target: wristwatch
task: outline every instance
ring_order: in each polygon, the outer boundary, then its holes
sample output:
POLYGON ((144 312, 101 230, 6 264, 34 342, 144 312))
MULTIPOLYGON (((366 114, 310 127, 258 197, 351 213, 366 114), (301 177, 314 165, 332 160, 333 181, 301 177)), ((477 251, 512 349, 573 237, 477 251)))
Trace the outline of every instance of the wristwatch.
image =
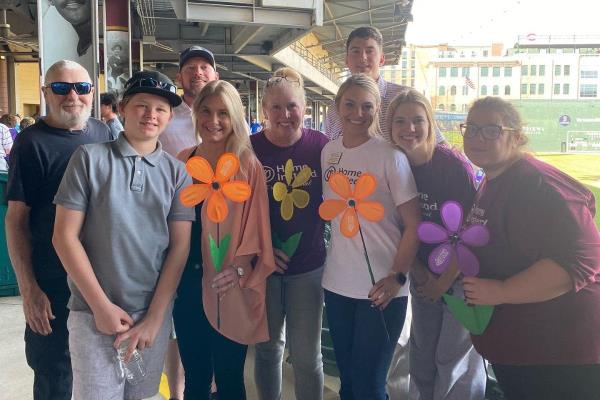
POLYGON ((395 278, 397 282, 401 285, 405 285, 407 280, 407 276, 403 272, 399 272, 395 274, 395 278))

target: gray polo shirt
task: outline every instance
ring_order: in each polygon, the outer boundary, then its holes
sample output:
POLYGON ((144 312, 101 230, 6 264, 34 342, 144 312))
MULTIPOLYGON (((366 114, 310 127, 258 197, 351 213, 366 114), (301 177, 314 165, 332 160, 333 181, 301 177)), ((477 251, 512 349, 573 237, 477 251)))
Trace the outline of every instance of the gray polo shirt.
MULTIPOLYGON (((139 156, 122 133, 116 141, 82 146, 73 154, 54 200, 54 204, 86 213, 80 236, 81 241, 90 260, 94 272, 103 290, 112 302, 130 313, 147 309, 154 293, 169 245, 168 221, 195 221, 194 209, 184 207, 179 200, 179 194, 182 189, 192 183, 183 163, 163 151, 160 142, 155 152, 143 157, 139 156)), ((68 308, 75 311, 86 311, 90 309, 70 278, 69 285, 72 293, 68 308)))

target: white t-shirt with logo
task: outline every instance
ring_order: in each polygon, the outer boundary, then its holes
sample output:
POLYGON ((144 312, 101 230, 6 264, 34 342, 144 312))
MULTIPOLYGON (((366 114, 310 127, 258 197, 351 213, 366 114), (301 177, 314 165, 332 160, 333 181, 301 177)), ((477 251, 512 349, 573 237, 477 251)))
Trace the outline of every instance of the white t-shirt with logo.
MULTIPOLYGON (((338 195, 332 191, 328 184, 329 176, 334 172, 343 172, 353 185, 360 175, 367 172, 375 176, 377 183, 376 191, 366 200, 380 202, 384 208, 384 218, 378 222, 371 222, 358 215, 374 277, 376 282, 388 275, 392 268, 401 237, 402 220, 396 207, 416 197, 418 193, 408 160, 404 154, 380 138, 372 138, 360 146, 349 149, 342 145, 342 136, 324 146, 321 155, 321 162, 323 173, 323 199, 339 199, 338 195)), ((327 290, 347 297, 359 299, 368 299, 368 294, 372 286, 359 232, 352 238, 344 237, 340 231, 341 214, 331 222, 331 245, 328 251, 322 285, 327 290)), ((398 297, 408 295, 408 282, 400 290, 398 297)))

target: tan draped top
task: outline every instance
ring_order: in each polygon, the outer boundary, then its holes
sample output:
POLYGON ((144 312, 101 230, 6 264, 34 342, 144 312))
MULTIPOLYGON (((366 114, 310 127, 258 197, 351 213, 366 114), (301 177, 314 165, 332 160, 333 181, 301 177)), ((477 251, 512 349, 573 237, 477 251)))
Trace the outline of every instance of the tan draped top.
MULTIPOLYGON (((220 333, 233 341, 244 344, 253 344, 269 340, 265 301, 266 279, 276 268, 272 248, 267 189, 262 165, 253 154, 240 158, 241 168, 232 180, 244 180, 251 186, 252 194, 245 203, 237 203, 226 199, 229 212, 227 218, 219 224, 219 242, 227 233, 232 236, 221 268, 232 265, 235 256, 256 255, 252 261, 253 269, 246 272, 239 285, 229 290, 220 300, 220 333)), ((217 330, 217 292, 211 286, 212 280, 217 274, 210 255, 209 234, 217 240, 217 224, 209 220, 206 213, 207 200, 203 202, 201 211, 202 227, 201 245, 203 264, 203 272, 202 293, 204 310, 208 320, 215 330, 217 330)), ((179 158, 185 162, 197 147, 192 147, 181 152, 179 158)))

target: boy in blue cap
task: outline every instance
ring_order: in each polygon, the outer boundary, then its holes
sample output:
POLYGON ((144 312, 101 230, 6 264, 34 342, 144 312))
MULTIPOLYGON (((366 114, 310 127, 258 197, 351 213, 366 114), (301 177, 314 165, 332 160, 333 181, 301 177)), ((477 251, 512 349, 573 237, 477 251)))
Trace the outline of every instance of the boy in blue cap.
POLYGON ((119 111, 125 120, 124 132, 114 142, 80 147, 72 156, 54 201, 57 206, 53 243, 69 277, 69 286, 72 293, 69 303, 70 314, 68 322, 73 373, 73 396, 77 399, 109 398, 114 399, 140 399, 153 396, 158 390, 171 323, 172 301, 188 254, 191 223, 195 218, 194 211, 180 204, 179 192, 191 182, 183 164, 162 150, 158 138, 172 117, 172 108, 182 103, 174 85, 164 74, 152 71, 136 72, 126 85, 119 111), (141 352, 147 375, 142 383, 132 384, 118 376, 115 366, 116 349, 123 343, 127 343, 126 360, 136 348, 141 352))

